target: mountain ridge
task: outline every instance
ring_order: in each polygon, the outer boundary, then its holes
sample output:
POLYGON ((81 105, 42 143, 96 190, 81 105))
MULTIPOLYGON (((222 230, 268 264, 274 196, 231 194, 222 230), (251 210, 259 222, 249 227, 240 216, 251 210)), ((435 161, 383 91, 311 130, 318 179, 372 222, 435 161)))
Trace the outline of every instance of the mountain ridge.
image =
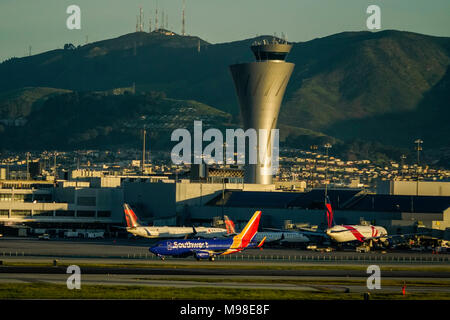
MULTIPOLYGON (((450 90, 448 81, 443 81, 447 77, 450 60, 450 38, 431 36, 396 30, 377 31, 344 32, 303 42, 295 42, 287 60, 296 64, 287 88, 279 119, 279 128, 292 128, 283 136, 289 141, 296 141, 310 130, 314 136, 350 143, 355 140, 367 140, 395 147, 410 148, 417 134, 428 138, 429 147, 449 147, 447 139, 441 135, 429 134, 437 130, 433 123, 445 123, 449 118, 448 112, 449 102, 445 92, 450 90), (399 118, 403 122, 401 126, 396 126, 399 118), (421 118, 426 118, 427 122, 420 123, 421 118)), ((135 87, 136 92, 163 92, 169 97, 174 99, 199 101, 231 115, 235 124, 239 124, 239 110, 234 88, 228 66, 238 62, 254 61, 249 45, 257 39, 273 37, 266 36, 216 44, 209 43, 197 37, 170 36, 159 34, 139 32, 97 42, 76 48, 54 50, 35 56, 11 59, 0 64, 0 93, 25 87, 47 87, 73 91, 103 91, 126 87, 135 87)))

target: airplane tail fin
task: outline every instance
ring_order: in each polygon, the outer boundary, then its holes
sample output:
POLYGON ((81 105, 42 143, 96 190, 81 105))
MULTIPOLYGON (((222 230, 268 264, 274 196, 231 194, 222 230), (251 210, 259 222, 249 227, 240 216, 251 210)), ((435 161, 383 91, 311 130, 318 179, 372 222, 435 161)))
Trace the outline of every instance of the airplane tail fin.
POLYGON ((236 234, 235 227, 235 225, 233 221, 229 219, 229 217, 225 215, 224 217, 227 233, 228 234, 236 234))
POLYGON ((127 227, 131 228, 135 228, 140 226, 139 221, 138 223, 139 220, 134 212, 128 204, 124 203, 123 207, 126 221, 127 227))
POLYGON ((231 247, 230 246, 231 249, 236 248, 246 248, 253 238, 257 232, 261 216, 261 211, 256 211, 245 227, 240 234, 236 235, 233 239, 233 243, 231 247))
POLYGON ((326 199, 325 205, 326 209, 327 219, 328 228, 331 228, 333 225, 333 212, 332 207, 328 196, 326 199))

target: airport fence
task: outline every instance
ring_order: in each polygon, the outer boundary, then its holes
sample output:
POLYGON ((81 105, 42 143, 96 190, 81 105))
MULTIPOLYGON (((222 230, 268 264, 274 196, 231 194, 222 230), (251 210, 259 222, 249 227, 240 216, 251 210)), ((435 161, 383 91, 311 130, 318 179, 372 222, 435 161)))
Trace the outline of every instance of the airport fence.
MULTIPOLYGON (((336 254, 324 253, 292 255, 270 254, 247 254, 240 253, 236 254, 226 255, 214 257, 216 260, 221 261, 269 262, 296 262, 294 263, 309 262, 318 263, 322 262, 326 263, 341 262, 355 263, 362 262, 393 263, 450 263, 450 254, 428 254, 424 255, 416 254, 411 255, 377 254, 366 253, 354 254, 336 254)), ((160 260, 160 258, 150 253, 130 253, 124 256, 110 256, 106 255, 96 258, 117 259, 131 259, 154 260, 160 260)), ((23 251, 2 251, 0 256, 5 257, 36 257, 39 255, 26 253, 23 251)), ((71 255, 66 256, 60 255, 40 255, 42 257, 65 258, 94 258, 89 256, 75 256, 71 255)), ((180 260, 177 258, 165 257, 168 260, 180 260)))
MULTIPOLYGON (((376 255, 366 254, 344 255, 317 254, 295 255, 256 255, 235 254, 231 255, 218 256, 214 258, 219 261, 238 261, 255 262, 259 261, 284 262, 351 262, 379 262, 402 263, 450 263, 450 254, 420 256, 418 255, 411 256, 407 255, 400 256, 392 255, 376 255)), ((147 254, 129 254, 122 258, 133 259, 140 259, 161 260, 157 256, 145 253, 147 254)), ((177 258, 166 257, 166 259, 173 260, 180 260, 177 258)))

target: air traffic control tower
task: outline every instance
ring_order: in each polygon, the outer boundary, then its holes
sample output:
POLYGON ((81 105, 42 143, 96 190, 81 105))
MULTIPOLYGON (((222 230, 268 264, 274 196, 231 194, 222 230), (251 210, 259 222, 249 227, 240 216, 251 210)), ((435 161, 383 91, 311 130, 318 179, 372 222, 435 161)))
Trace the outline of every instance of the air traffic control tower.
POLYGON ((246 156, 246 161, 244 179, 244 183, 268 184, 272 184, 272 173, 271 166, 272 148, 270 130, 276 128, 279 111, 285 90, 295 64, 284 62, 292 46, 284 40, 275 40, 269 41, 255 42, 251 47, 257 61, 255 62, 231 65, 230 68, 235 85, 245 129, 254 128, 258 133, 260 129, 266 129, 268 133, 262 140, 258 139, 258 157, 257 164, 248 164, 248 154, 246 156))

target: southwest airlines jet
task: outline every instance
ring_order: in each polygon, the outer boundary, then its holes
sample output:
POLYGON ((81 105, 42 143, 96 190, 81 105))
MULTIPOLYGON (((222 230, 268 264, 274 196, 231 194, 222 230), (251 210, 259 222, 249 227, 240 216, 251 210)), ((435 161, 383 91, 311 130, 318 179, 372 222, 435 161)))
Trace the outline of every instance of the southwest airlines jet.
POLYGON ((264 237, 260 243, 253 241, 254 237, 257 232, 261 215, 261 211, 256 211, 241 233, 232 238, 226 239, 173 240, 161 241, 148 250, 162 259, 166 256, 183 257, 194 256, 197 260, 204 259, 208 259, 213 262, 216 256, 230 254, 241 251, 247 248, 261 248, 264 243, 265 239, 264 237))
POLYGON ((148 238, 182 238, 190 235, 207 238, 224 237, 230 236, 236 234, 234 227, 234 223, 225 216, 226 229, 221 228, 203 227, 177 227, 161 226, 155 227, 143 226, 138 222, 138 218, 128 204, 123 204, 127 226, 126 230, 133 235, 148 238))

